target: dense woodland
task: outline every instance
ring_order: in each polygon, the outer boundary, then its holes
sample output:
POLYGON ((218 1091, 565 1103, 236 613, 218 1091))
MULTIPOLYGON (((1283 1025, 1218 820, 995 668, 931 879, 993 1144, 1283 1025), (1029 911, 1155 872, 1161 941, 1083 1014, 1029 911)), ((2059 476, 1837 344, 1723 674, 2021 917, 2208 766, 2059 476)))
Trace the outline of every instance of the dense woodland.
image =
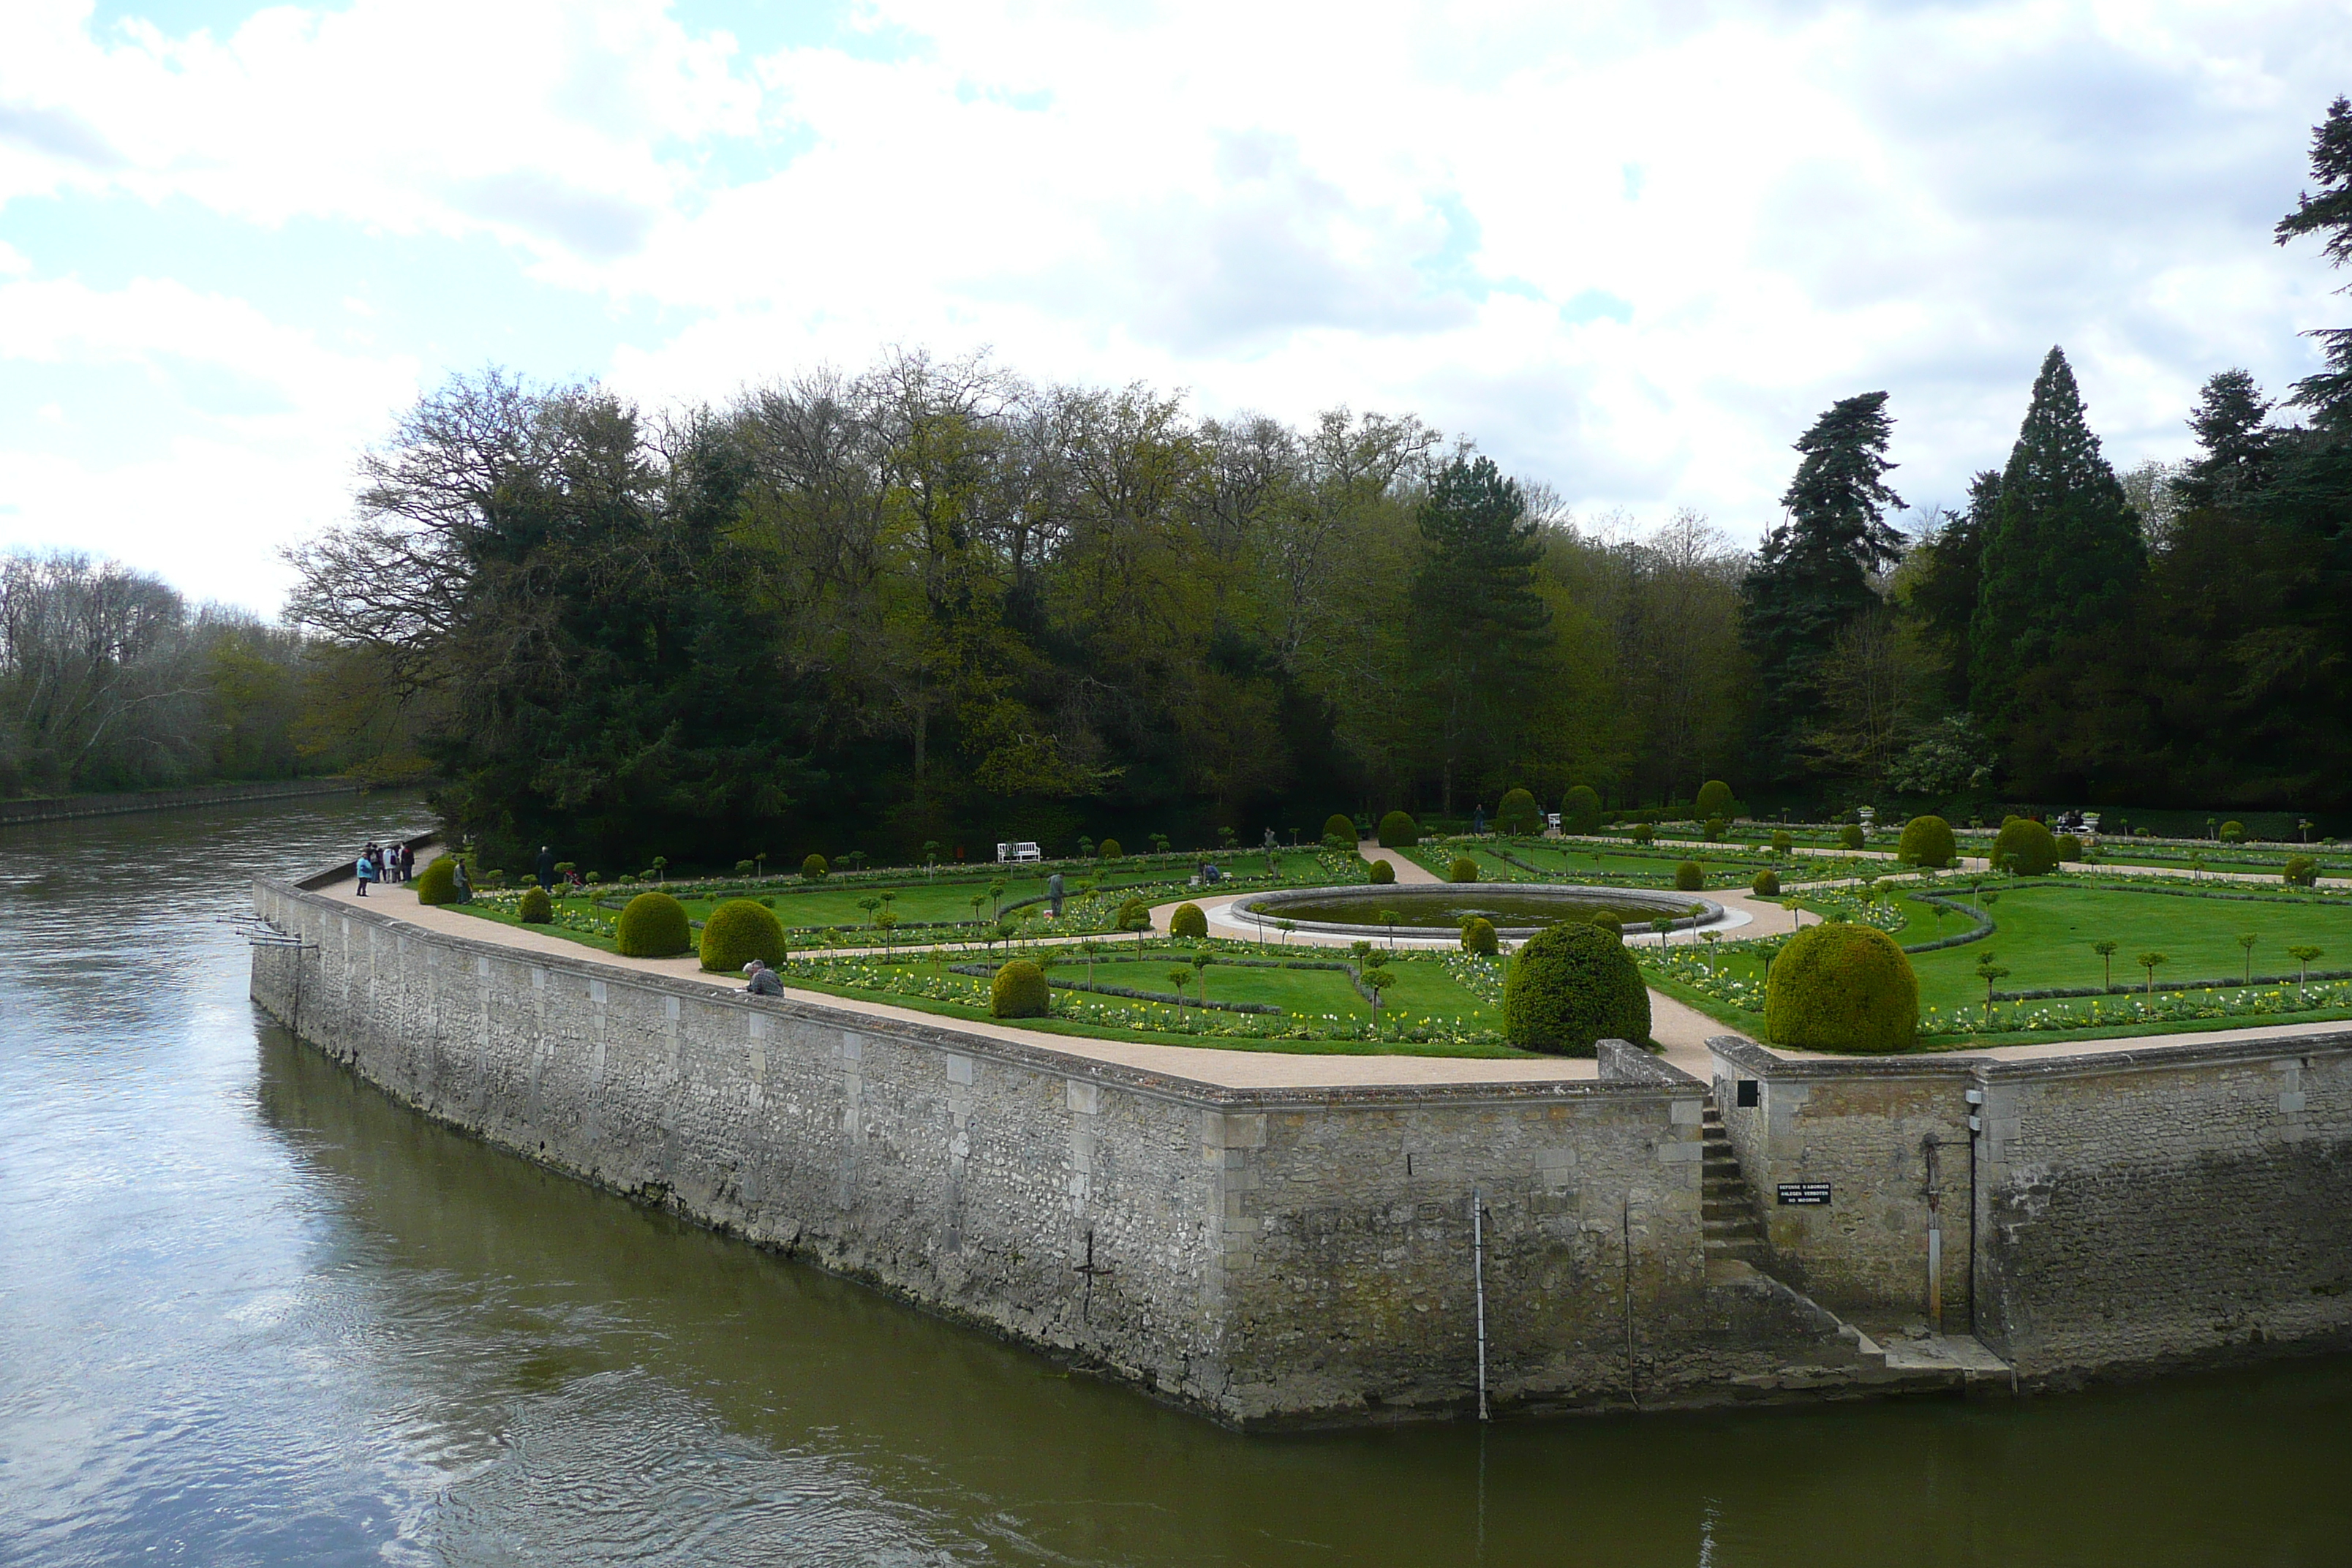
MULTIPOLYGON (((1620 807, 1671 803, 1723 776, 1758 810, 2028 802, 2331 812, 2352 799, 2352 329, 2319 331, 2327 368, 2270 400, 2241 370, 2216 373, 2188 417, 2199 455, 2118 475, 2105 459, 2063 353, 2053 348, 2021 397, 2021 434, 1950 513, 1906 514, 1895 483, 1895 403, 1883 391, 1842 398, 1799 438, 1782 516, 1751 555, 1687 512, 1652 528, 1584 517, 1414 418, 1334 410, 1301 430, 1265 417, 1201 418, 1153 389, 1035 385, 992 363, 898 353, 862 374, 814 373, 718 405, 653 417, 594 384, 535 387, 492 371, 423 398, 363 464, 356 520, 297 552, 296 635, 184 608, 156 584, 86 563, 16 560, 0 584, 0 699, 8 784, 143 781, 173 768, 226 771, 422 752, 441 778, 444 812, 500 861, 554 839, 591 864, 864 850, 891 858, 1026 837, 1065 848, 1082 833, 1200 842, 1397 805, 1458 817, 1522 784, 1548 802, 1582 782, 1620 807), (110 629, 87 635, 51 625, 68 579, 110 629), (110 669, 121 689, 80 718, 67 690, 110 669)), ((2330 264, 2352 260, 2352 107, 2339 100, 2314 137, 2314 193, 2277 226, 2281 244, 2314 237, 2330 264)))

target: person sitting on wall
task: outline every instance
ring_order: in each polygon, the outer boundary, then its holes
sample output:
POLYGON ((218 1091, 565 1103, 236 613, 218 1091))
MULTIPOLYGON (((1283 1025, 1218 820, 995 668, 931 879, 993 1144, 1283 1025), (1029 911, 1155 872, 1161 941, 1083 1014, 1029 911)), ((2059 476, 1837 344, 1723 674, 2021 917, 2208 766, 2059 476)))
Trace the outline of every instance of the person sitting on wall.
POLYGON ((781 996, 783 991, 780 979, 763 960, 755 958, 745 965, 744 972, 749 978, 745 989, 749 994, 770 996, 781 996))

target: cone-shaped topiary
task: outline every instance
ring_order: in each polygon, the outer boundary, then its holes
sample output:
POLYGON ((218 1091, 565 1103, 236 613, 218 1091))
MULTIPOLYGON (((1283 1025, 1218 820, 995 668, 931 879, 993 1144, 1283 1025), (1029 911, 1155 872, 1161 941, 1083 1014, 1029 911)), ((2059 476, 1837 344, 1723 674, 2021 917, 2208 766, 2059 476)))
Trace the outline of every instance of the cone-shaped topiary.
POLYGON ((1838 837, 1841 847, 1849 850, 1859 850, 1864 847, 1866 837, 1864 828, 1859 824, 1847 824, 1840 826, 1838 837))
POLYGON ((518 918, 522 923, 552 924, 553 917, 552 902, 547 891, 541 888, 534 885, 526 889, 519 900, 517 908, 518 918))
POLYGON ((1050 990, 1044 972, 1034 962, 1018 958, 1002 965, 992 979, 990 994, 990 1016, 999 1018, 1041 1017, 1049 1015, 1050 990))
POLYGON ((827 875, 829 868, 825 859, 821 854, 813 852, 804 858, 800 871, 804 879, 811 880, 822 879, 827 875))
POLYGON ((773 966, 782 963, 787 950, 782 925, 772 910, 761 902, 738 899, 719 904, 705 921, 698 945, 702 970, 719 973, 737 973, 755 958, 773 966))
POLYGON ((1839 921, 1808 927, 1790 939, 1769 968, 1765 1009, 1765 1036, 1775 1046, 1827 1051, 1873 1053, 1907 1050, 1916 1043, 1919 987, 1910 961, 1892 937, 1873 927, 1839 921))
POLYGON ((1328 816, 1323 829, 1324 841, 1343 847, 1351 848, 1360 841, 1360 835, 1356 825, 1350 817, 1338 813, 1328 816))
POLYGON ((1180 905, 1170 916, 1170 932, 1172 937, 1194 940, 1205 938, 1207 934, 1207 924, 1204 913, 1197 904, 1188 901, 1180 905))
POLYGON ((1369 881, 1374 884, 1387 885, 1395 882, 1395 873, 1393 866, 1385 859, 1370 862, 1369 868, 1369 881))
POLYGON ((1898 841, 1897 858, 1902 862, 1919 867, 1946 868, 1951 866, 1957 855, 1957 841, 1948 822, 1938 816, 1922 816, 1911 819, 1906 826, 1898 841))
POLYGON ((623 956, 660 958, 683 954, 694 947, 690 926, 684 906, 665 892, 650 891, 638 894, 623 909, 615 931, 616 951, 623 956))
POLYGON ((1475 883, 1480 879, 1479 870, 1475 861, 1467 856, 1457 856, 1450 861, 1447 873, 1448 880, 1454 883, 1475 883))
POLYGON ((1497 932, 1486 918, 1475 916, 1462 923, 1461 944, 1465 952, 1475 955, 1494 956, 1498 952, 1497 932))
POLYGON ((1651 1022, 1650 1001, 1634 960, 1619 940, 1603 928, 1582 922, 1562 922, 1544 929, 1520 947, 1507 972, 1504 1002, 1505 1036, 1514 1047, 1555 1054, 1591 1056, 1600 1038, 1617 1037, 1638 1043, 1648 1039, 1651 1022))
POLYGON ((1727 784, 1718 780, 1709 780, 1700 788, 1694 805, 1695 814, 1703 819, 1717 817, 1730 818, 1736 815, 1737 803, 1727 784))
POLYGON ((1097 854, 1100 858, 1106 860, 1115 860, 1122 858, 1124 849, 1117 838, 1106 838, 1099 847, 1097 854))
POLYGON ((1693 891, 1703 889, 1705 883, 1705 876, 1702 867, 1696 861, 1684 861, 1678 865, 1675 873, 1674 885, 1677 890, 1693 891))
POLYGON ((1751 890, 1754 896, 1761 898, 1778 897, 1780 892, 1780 882, 1776 871, 1768 868, 1758 872, 1751 882, 1751 890))
POLYGON ((452 857, 444 855, 428 863, 417 878, 415 891, 419 904, 436 906, 452 903, 456 900, 455 874, 456 862, 452 857))
POLYGON ((1990 858, 1993 868, 2021 876, 2038 876, 2049 874, 2059 863, 2055 839, 2042 823, 2020 816, 2006 823, 1997 835, 1990 858))
POLYGON ((1566 833, 1591 834, 1600 827, 1603 806, 1599 795, 1588 785, 1577 784, 1568 791, 1561 804, 1561 830, 1566 833))
POLYGON ((1540 831, 1543 825, 1541 815, 1531 793, 1523 788, 1514 787, 1504 795, 1498 806, 1495 821, 1497 831, 1514 835, 1531 835, 1540 831))
POLYGON ((1410 815, 1401 810, 1393 810, 1384 816, 1379 824, 1378 837, 1382 847, 1405 848, 1415 847, 1420 841, 1420 827, 1410 815))

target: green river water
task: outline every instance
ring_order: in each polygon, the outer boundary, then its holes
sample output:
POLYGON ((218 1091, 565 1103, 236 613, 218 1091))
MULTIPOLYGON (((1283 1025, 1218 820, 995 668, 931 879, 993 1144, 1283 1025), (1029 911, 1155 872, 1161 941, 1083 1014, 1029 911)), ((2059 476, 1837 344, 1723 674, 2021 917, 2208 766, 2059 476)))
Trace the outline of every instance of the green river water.
POLYGON ((2352 1561, 2352 1363, 2315 1360, 1996 1406, 1943 1403, 1242 1437, 819 1274, 584 1188, 409 1115, 263 1021, 246 1000, 247 948, 233 924, 253 873, 309 871, 423 817, 412 805, 337 799, 0 829, 0 1563, 1100 1564, 2340 1564, 2352 1561))

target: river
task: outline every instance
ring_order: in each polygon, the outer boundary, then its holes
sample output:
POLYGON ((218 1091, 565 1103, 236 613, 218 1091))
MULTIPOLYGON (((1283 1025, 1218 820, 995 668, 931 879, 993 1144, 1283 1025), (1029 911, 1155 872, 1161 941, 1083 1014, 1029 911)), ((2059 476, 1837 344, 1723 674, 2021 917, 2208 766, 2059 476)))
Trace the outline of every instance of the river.
POLYGON ((0 1564, 826 1563, 1848 1565, 1853 1564, 2339 1564, 2352 1560, 2352 1362, 2315 1360, 2002 1405, 1933 1403, 1242 1437, 824 1276, 553 1175, 405 1112, 267 1023, 247 1001, 246 883, 256 873, 307 872, 425 818, 413 802, 328 798, 0 830, 0 1564))

